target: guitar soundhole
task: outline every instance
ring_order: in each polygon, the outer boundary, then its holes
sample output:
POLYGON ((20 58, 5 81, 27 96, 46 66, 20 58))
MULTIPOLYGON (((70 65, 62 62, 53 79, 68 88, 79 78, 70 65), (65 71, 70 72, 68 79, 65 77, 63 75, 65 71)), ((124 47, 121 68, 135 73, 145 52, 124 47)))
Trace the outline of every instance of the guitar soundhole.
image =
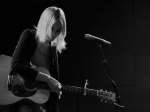
POLYGON ((13 88, 13 94, 19 97, 29 97, 35 94, 37 89, 37 81, 29 80, 31 79, 27 79, 23 82, 25 83, 21 85, 14 85, 13 88))
POLYGON ((37 92, 35 91, 29 91, 25 89, 23 85, 14 85, 13 87, 13 91, 12 91, 15 96, 22 97, 28 97, 32 96, 37 92))
POLYGON ((34 91, 37 87, 38 83, 37 85, 37 81, 32 81, 34 80, 27 79, 26 81, 25 79, 24 86, 25 88, 30 91, 34 91))

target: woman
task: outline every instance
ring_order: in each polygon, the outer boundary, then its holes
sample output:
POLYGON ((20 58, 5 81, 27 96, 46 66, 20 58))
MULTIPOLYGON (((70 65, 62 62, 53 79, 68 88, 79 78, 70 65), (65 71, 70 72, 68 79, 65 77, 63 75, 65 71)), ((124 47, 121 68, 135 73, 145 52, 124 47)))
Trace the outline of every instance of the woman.
POLYGON ((62 54, 62 50, 66 49, 66 43, 64 39, 65 39, 66 35, 66 20, 65 15, 62 9, 54 6, 45 9, 42 14, 38 23, 36 30, 30 29, 26 29, 22 34, 19 41, 12 58, 11 69, 14 73, 18 73, 23 79, 28 80, 28 79, 34 81, 34 80, 46 82, 48 85, 51 91, 50 97, 48 101, 42 106, 44 107, 40 107, 31 103, 29 102, 31 101, 25 101, 25 103, 21 104, 19 107, 19 112, 29 112, 36 111, 40 112, 44 111, 49 112, 58 112, 58 107, 57 102, 58 96, 62 95, 61 94, 60 90, 61 86, 60 82, 58 80, 58 76, 59 72, 58 67, 58 59, 57 61, 58 56, 58 52, 62 54), (39 71, 35 69, 33 69, 37 67, 43 67, 45 68, 49 71, 50 75, 39 71), (54 63, 51 57, 52 55, 53 53, 55 57, 53 59, 55 60, 54 63))

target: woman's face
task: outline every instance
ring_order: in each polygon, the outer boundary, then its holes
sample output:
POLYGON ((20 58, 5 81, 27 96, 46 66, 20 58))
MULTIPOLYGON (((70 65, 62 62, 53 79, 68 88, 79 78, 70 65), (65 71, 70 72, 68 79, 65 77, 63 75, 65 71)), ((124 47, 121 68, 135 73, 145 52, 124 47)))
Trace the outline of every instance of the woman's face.
POLYGON ((52 36, 50 41, 56 40, 54 39, 60 34, 62 30, 62 26, 60 21, 58 20, 53 24, 52 29, 52 36))

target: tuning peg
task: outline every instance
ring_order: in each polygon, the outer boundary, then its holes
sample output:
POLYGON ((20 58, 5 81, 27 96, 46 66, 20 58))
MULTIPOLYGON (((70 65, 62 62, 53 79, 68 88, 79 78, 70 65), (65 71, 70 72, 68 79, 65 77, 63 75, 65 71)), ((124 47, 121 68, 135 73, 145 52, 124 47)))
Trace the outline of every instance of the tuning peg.
POLYGON ((107 99, 108 97, 108 93, 110 93, 106 90, 105 91, 105 95, 107 99))
POLYGON ((100 89, 98 93, 99 98, 100 97, 103 97, 104 94, 103 91, 104 93, 103 89, 100 89))
POLYGON ((105 100, 104 96, 101 100, 101 101, 105 100))
POLYGON ((103 92, 103 89, 100 89, 101 92, 103 92))
POLYGON ((103 89, 100 89, 100 92, 103 93, 103 89))
POLYGON ((109 93, 111 94, 113 92, 110 91, 109 93))
POLYGON ((105 90, 105 94, 109 93, 107 92, 109 91, 105 90))

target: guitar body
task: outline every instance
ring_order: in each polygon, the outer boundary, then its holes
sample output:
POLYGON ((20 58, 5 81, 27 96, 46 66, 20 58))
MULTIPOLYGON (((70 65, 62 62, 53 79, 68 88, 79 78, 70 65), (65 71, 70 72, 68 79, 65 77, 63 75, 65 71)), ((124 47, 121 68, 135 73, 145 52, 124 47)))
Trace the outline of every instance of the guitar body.
MULTIPOLYGON (((9 92, 7 83, 8 79, 8 75, 10 71, 11 65, 11 63, 12 57, 3 55, 0 55, 0 105, 7 105, 12 104, 23 99, 29 99, 36 103, 41 104, 45 103, 48 99, 50 95, 50 90, 40 89, 37 88, 34 92, 36 93, 31 96, 27 97, 20 97, 13 94, 12 91, 10 91, 9 92)), ((48 70, 47 70, 43 68, 34 68, 37 70, 42 72, 47 73, 49 74, 48 70)), ((14 85, 20 84, 20 85, 22 84, 21 80, 17 79, 17 77, 15 78, 16 82, 14 82, 14 85)))

